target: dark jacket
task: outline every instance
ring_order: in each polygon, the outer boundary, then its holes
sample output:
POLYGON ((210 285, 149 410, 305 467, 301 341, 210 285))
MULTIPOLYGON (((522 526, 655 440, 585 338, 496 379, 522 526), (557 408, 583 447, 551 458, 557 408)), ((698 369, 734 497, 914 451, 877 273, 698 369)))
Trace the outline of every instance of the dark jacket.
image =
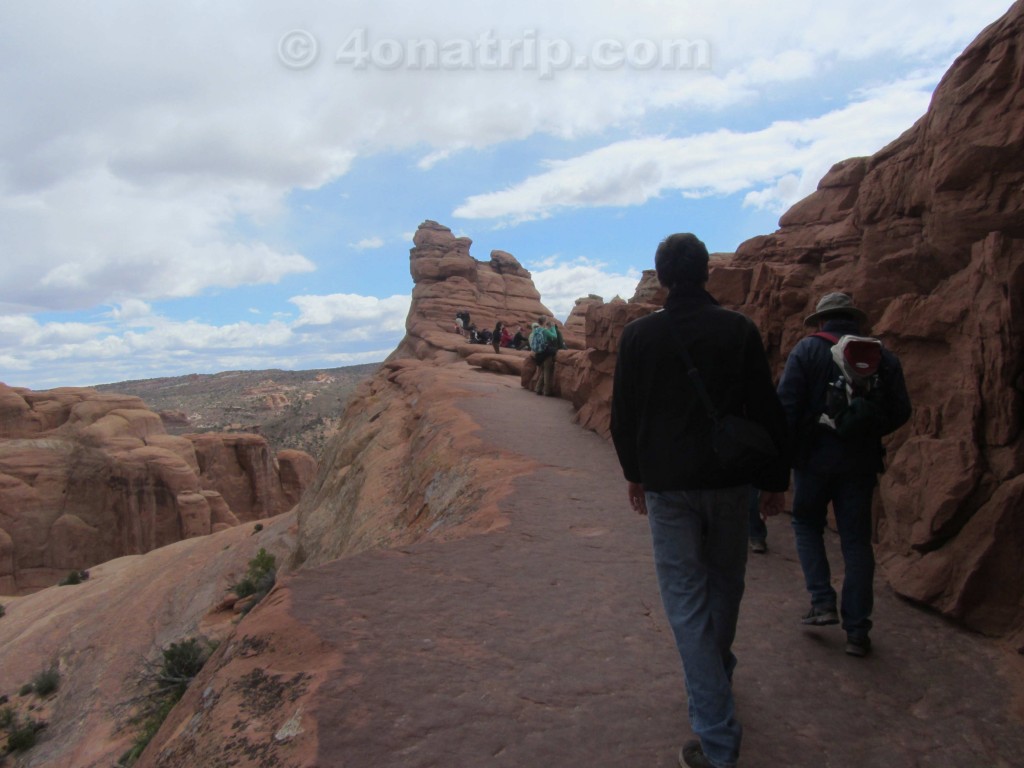
MULTIPOLYGON (((785 410, 790 433, 794 441, 793 463, 795 468, 820 473, 842 473, 873 474, 884 470, 884 450, 881 437, 894 431, 907 422, 911 414, 911 405, 899 359, 890 351, 883 349, 879 373, 881 392, 879 402, 884 410, 880 435, 857 438, 843 438, 817 423, 820 415, 825 412, 828 383, 835 377, 830 341, 811 335, 801 340, 790 353, 778 387, 778 394, 785 410)), ((823 329, 838 336, 860 333, 856 321, 841 318, 827 321, 823 329)))
MULTIPOLYGON (((671 291, 665 309, 627 324, 622 334, 616 366, 612 402, 611 434, 626 480, 642 483, 647 491, 689 490, 733 487, 747 480, 719 469, 710 444, 711 420, 687 373, 672 326, 676 325, 714 403, 720 411, 744 416, 764 426, 784 455, 788 447, 784 414, 776 395, 761 337, 754 323, 744 315, 722 308, 703 288, 688 286, 671 291)), ((784 457, 770 481, 762 483, 764 490, 786 490, 790 471, 784 457)))

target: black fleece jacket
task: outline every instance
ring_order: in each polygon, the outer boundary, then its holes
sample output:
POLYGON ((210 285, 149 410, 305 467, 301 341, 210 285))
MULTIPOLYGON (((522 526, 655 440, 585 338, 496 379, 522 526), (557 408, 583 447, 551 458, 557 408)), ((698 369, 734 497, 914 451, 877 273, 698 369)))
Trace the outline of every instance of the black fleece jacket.
POLYGON ((710 443, 711 421, 687 372, 672 325, 677 328, 718 411, 741 415, 765 426, 783 455, 772 478, 761 483, 763 490, 782 491, 788 487, 788 442, 785 415, 776 394, 761 337, 754 323, 744 315, 721 307, 702 287, 685 284, 671 291, 664 309, 627 324, 621 337, 615 371, 611 425, 612 437, 626 480, 642 483, 647 491, 711 489, 742 485, 747 479, 726 473, 717 464, 710 443))

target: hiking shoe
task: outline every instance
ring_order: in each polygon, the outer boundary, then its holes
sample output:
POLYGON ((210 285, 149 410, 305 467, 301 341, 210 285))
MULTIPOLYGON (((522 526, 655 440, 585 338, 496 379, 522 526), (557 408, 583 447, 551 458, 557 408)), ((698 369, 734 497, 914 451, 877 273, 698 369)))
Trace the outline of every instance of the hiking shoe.
POLYGON ((857 657, 864 657, 870 654, 871 650, 871 642, 868 636, 860 637, 848 636, 845 648, 845 654, 857 657))
POLYGON ((703 751, 699 741, 694 740, 686 743, 680 750, 678 761, 680 768, 715 768, 715 766, 708 760, 703 751))
POLYGON ((750 548, 753 553, 763 554, 767 552, 767 545, 765 540, 757 539, 751 539, 750 542, 750 548))
POLYGON ((805 625, 822 626, 839 624, 839 618, 835 607, 825 608, 817 608, 812 606, 807 614, 801 619, 801 623, 805 625))

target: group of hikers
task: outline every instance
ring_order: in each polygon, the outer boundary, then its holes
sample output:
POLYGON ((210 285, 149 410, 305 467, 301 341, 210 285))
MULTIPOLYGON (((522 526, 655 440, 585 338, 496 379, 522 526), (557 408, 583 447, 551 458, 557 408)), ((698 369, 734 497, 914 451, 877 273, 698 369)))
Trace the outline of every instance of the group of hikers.
POLYGON ((497 354, 501 348, 509 348, 517 350, 525 350, 529 348, 528 335, 523 332, 522 328, 528 324, 524 323, 514 326, 510 326, 501 321, 497 322, 493 330, 477 328, 476 324, 471 321, 469 311, 461 310, 455 313, 455 332, 466 337, 469 343, 476 344, 491 345, 497 354))
POLYGON ((554 385, 554 364, 557 351, 567 348, 561 329, 554 319, 542 316, 534 323, 530 324, 529 334, 523 334, 524 323, 517 325, 514 331, 501 321, 497 322, 493 330, 478 330, 475 324, 471 321, 469 311, 461 310, 455 314, 455 331, 467 337, 469 343, 490 344, 497 354, 502 347, 530 351, 540 372, 535 390, 538 395, 552 396, 554 385))
POLYGON ((823 295, 804 323, 816 330, 795 344, 776 387, 759 331, 746 315, 723 308, 707 291, 709 252, 695 235, 681 232, 661 241, 654 256, 658 282, 669 291, 664 309, 627 324, 620 339, 612 398, 611 432, 632 509, 649 519, 659 590, 683 666, 691 729, 697 737, 680 747, 678 763, 691 768, 731 768, 738 763, 742 733, 731 688, 737 660, 732 648, 744 585, 748 546, 756 552, 766 551, 764 519, 780 513, 792 477, 792 526, 810 604, 806 613, 793 619, 806 626, 840 625, 846 634, 845 653, 858 658, 870 655, 873 599, 872 498, 884 457, 882 438, 910 420, 911 408, 900 360, 877 340, 862 335, 868 317, 845 292, 823 295), (834 589, 823 537, 829 504, 833 509, 845 566, 841 594, 834 589), (759 455, 758 463, 736 462, 733 456, 759 455))

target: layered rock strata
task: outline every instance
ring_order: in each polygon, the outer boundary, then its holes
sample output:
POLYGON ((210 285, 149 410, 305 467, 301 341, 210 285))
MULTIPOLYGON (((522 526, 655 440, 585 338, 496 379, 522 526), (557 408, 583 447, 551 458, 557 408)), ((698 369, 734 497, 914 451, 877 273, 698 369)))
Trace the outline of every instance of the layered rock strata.
POLYGON ((311 456, 298 451, 284 451, 275 460, 263 436, 233 434, 167 435, 160 417, 136 397, 102 394, 90 389, 66 388, 39 392, 0 385, 0 594, 19 594, 54 584, 71 570, 81 570, 124 555, 142 553, 173 542, 222 530, 242 522, 276 515, 294 506, 317 466, 311 456))
POLYGON ((413 238, 414 246, 410 251, 410 271, 415 284, 406 325, 406 335, 388 359, 414 358, 424 360, 453 361, 483 347, 465 344, 468 340, 455 331, 455 315, 461 311, 468 311, 472 323, 480 330, 492 330, 498 320, 511 327, 520 325, 527 334, 531 324, 541 317, 552 317, 552 312, 543 305, 530 273, 511 254, 497 250, 492 251, 488 262, 480 262, 470 255, 471 240, 466 237, 455 237, 449 228, 429 220, 420 225, 413 238))

